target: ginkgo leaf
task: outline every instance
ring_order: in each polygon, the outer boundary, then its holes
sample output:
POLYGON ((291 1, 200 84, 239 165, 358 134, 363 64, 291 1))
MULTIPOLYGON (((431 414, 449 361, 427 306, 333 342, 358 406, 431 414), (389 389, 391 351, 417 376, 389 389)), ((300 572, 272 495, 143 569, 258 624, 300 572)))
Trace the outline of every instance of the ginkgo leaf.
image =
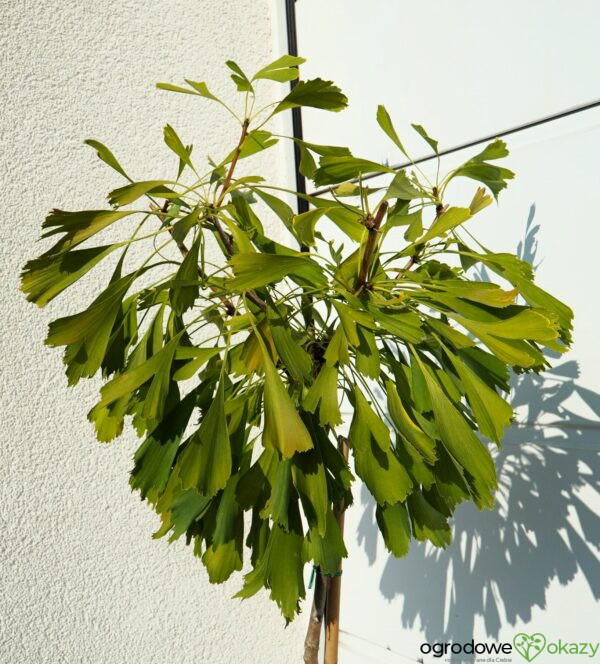
POLYGON ((95 149, 98 157, 100 159, 131 182, 131 179, 122 167, 110 149, 100 142, 94 139, 86 139, 83 143, 95 149))
POLYGON ((329 575, 334 575, 339 572, 341 565, 342 559, 348 555, 340 529, 332 511, 328 510, 326 518, 326 528, 325 532, 321 534, 313 528, 309 529, 306 539, 306 558, 313 561, 314 565, 318 567, 321 573, 329 575))
POLYGON ((318 405, 319 407, 319 421, 322 426, 328 425, 334 427, 342 422, 342 417, 339 408, 337 379, 338 381, 338 371, 337 367, 327 365, 322 367, 317 377, 304 397, 302 403, 303 407, 308 411, 314 413, 318 405))
POLYGON ((315 448, 306 452, 294 455, 292 459, 291 474, 293 484, 300 498, 306 518, 311 528, 315 529, 322 537, 325 533, 327 516, 329 509, 329 500, 327 479, 324 465, 319 451, 315 448))
POLYGON ((77 281, 102 260, 121 245, 116 244, 52 254, 45 254, 26 263, 21 274, 21 290, 27 294, 27 300, 33 302, 42 307, 68 287, 77 281))
POLYGON ((169 294, 169 300, 174 311, 181 314, 192 307, 199 293, 199 284, 198 259, 201 235, 199 234, 192 244, 189 251, 185 256, 171 283, 169 294))
POLYGON ((215 397, 203 418, 199 428, 190 436, 177 462, 178 472, 183 488, 195 488, 203 495, 210 497, 214 496, 219 490, 224 488, 231 474, 232 468, 232 460, 228 429, 225 414, 223 380, 218 385, 215 397))
POLYGON ((421 541, 430 540, 436 547, 445 548, 451 543, 452 533, 446 517, 428 502, 422 493, 415 492, 408 499, 408 506, 414 537, 421 541))
POLYGON ((297 67, 301 64, 305 62, 304 58, 299 57, 286 54, 261 69, 254 75, 252 80, 261 79, 267 79, 279 82, 286 82, 294 80, 298 77, 299 73, 297 67))
POLYGON ((335 112, 343 110, 347 105, 348 101, 346 96, 342 93, 340 89, 331 82, 318 78, 306 81, 299 81, 282 101, 276 107, 274 113, 278 113, 288 109, 301 106, 308 107, 312 107, 335 112))
POLYGON ((491 388, 472 370, 454 354, 446 350, 454 368, 460 378, 481 433, 497 442, 501 440, 504 428, 509 425, 513 415, 512 407, 499 395, 491 388))
MULTIPOLYGON (((171 125, 167 124, 163 131, 165 144, 178 156, 182 163, 193 169, 193 166, 190 155, 190 151, 182 142, 176 131, 175 131, 171 125)), ((180 169, 179 175, 181 175, 181 167, 180 169)))
POLYGON ((135 453, 134 458, 135 465, 131 473, 130 484, 133 489, 139 490, 142 500, 148 496, 150 500, 155 501, 166 485, 173 462, 192 412, 196 403, 196 392, 191 392, 172 410, 162 419, 160 423, 145 440, 135 453))
POLYGON ((431 396, 433 414, 443 443, 450 453, 471 476, 476 493, 475 500, 479 506, 491 507, 494 502, 493 491, 497 485, 495 469, 491 456, 464 418, 443 391, 437 381, 431 374, 429 369, 417 360, 421 367, 428 390, 431 396))
POLYGON ((277 450, 286 458, 290 458, 297 452, 307 451, 313 447, 312 440, 293 403, 262 341, 260 341, 263 354, 265 376, 264 397, 264 425, 262 439, 264 447, 277 450))
POLYGON ((419 452, 429 463, 434 463, 436 459, 435 442, 411 419, 403 404, 393 383, 388 380, 386 384, 388 410, 395 427, 419 452))
POLYGON ((408 514, 405 504, 402 501, 391 505, 384 506, 378 505, 376 509, 376 521, 383 536, 386 547, 395 557, 399 558, 404 556, 408 553, 411 536, 411 532, 408 514))
POLYGON ((42 237, 48 237, 60 233, 65 234, 47 254, 53 254, 73 248, 106 228, 115 222, 125 217, 136 213, 135 211, 97 210, 73 211, 73 212, 54 209, 46 218, 42 224, 42 228, 47 229, 42 237))
POLYGON ((379 125, 388 136, 392 140, 405 156, 408 156, 404 147, 400 140, 387 110, 383 105, 379 105, 377 109, 377 121, 379 125))
POLYGON ((229 283, 231 288, 235 290, 250 290, 271 283, 280 281, 291 274, 304 278, 316 286, 324 286, 326 281, 319 265, 303 254, 293 255, 273 255, 253 253, 251 254, 237 254, 229 260, 236 276, 229 283))
POLYGON ((272 337, 277 352, 286 368, 294 379, 300 382, 309 382, 312 372, 312 362, 309 355, 298 341, 294 337, 290 328, 283 319, 276 314, 270 307, 267 313, 272 337))
POLYGON ((315 242, 315 227, 318 220, 330 210, 327 208, 316 208, 295 216, 292 221, 292 224, 297 237, 302 244, 309 246, 314 246, 315 242))
POLYGON ((299 601, 305 596, 305 590, 302 572, 302 555, 303 539, 302 534, 292 530, 288 532, 276 524, 271 531, 266 549, 254 569, 245 576, 243 589, 237 593, 236 597, 247 598, 252 596, 263 587, 270 589, 270 597, 276 602, 287 621, 291 621, 299 610, 299 601))
POLYGON ((116 206, 122 206, 130 204, 134 202, 144 195, 150 194, 167 198, 176 196, 175 191, 163 185, 170 184, 169 180, 152 180, 150 181, 136 182, 124 186, 114 190, 109 194, 108 199, 110 204, 116 206))
MULTIPOLYGON (((207 348, 201 348, 191 347, 185 357, 190 360, 174 372, 173 377, 174 381, 181 381, 189 379, 196 375, 202 366, 203 366, 212 358, 225 349, 223 347, 207 348)), ((180 352, 184 348, 180 346, 176 349, 176 358, 182 358, 185 356, 180 352)))

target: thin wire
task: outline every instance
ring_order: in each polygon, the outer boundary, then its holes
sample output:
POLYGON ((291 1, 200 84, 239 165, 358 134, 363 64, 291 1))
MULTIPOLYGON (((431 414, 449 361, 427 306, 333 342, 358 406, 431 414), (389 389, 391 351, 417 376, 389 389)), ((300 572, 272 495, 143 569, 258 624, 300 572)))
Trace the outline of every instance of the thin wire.
MULTIPOLYGON (((414 165, 422 163, 466 149, 480 144, 485 143, 497 138, 513 134, 554 121, 585 111, 600 107, 600 99, 581 104, 559 112, 498 132, 461 144, 440 151, 438 154, 434 153, 418 158, 414 160, 391 166, 392 170, 401 170, 414 165)), ((337 187, 336 185, 330 187, 322 188, 311 193, 310 196, 320 196, 324 194, 329 193, 337 187)), ((363 181, 377 177, 386 173, 383 172, 375 172, 361 176, 363 181)), ((350 182, 358 182, 358 178, 354 178, 350 182)))
POLYGON ((387 652, 392 654, 397 655, 408 661, 417 663, 422 662, 422 660, 418 660, 408 656, 402 654, 397 651, 392 650, 389 646, 383 646, 376 642, 361 636, 352 633, 342 629, 339 629, 340 633, 344 634, 351 637, 359 640, 386 651, 387 652))

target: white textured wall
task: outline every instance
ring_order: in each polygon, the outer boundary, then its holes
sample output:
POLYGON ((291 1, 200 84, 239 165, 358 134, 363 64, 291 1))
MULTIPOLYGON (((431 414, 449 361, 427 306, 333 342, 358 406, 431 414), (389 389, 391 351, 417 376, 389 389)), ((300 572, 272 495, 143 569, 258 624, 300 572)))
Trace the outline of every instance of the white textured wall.
MULTIPOLYGON (((120 183, 119 176, 103 165, 81 141, 91 136, 105 142, 133 175, 145 179, 171 174, 173 161, 162 142, 162 125, 170 121, 186 141, 194 140, 197 154, 222 154, 236 136, 227 132, 219 108, 196 98, 155 91, 155 80, 212 79, 215 92, 231 95, 234 88, 221 63, 231 57, 252 71, 272 57, 271 8, 267 0, 230 0, 226 3, 206 0, 98 0, 91 2, 1 0, 2 110, 0 114, 2 167, 0 239, 2 260, 1 390, 3 415, 0 430, 0 563, 0 661, 8 664, 69 662, 162 664, 254 662, 280 664, 299 660, 305 617, 286 630, 274 606, 263 595, 243 603, 229 598, 240 585, 240 578, 222 587, 209 586, 203 566, 181 542, 173 545, 150 539, 158 518, 127 486, 136 439, 130 434, 107 446, 97 443, 85 415, 96 398, 98 383, 92 381, 67 389, 59 350, 43 347, 47 322, 53 317, 88 306, 89 290, 76 288, 41 311, 27 302, 18 289, 18 274, 23 262, 41 249, 34 243, 42 220, 50 208, 82 209, 105 205, 105 194, 120 183)), ((273 151, 262 159, 263 168, 273 176, 284 171, 284 153, 273 151)))

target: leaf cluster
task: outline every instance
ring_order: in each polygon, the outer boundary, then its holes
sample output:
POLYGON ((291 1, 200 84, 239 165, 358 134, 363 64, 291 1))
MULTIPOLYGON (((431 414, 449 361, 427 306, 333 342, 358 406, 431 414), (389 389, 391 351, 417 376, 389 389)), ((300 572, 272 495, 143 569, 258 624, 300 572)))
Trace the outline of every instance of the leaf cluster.
MULTIPOLYGON (((154 174, 144 180, 131 177, 108 148, 96 140, 85 141, 127 182, 110 193, 106 210, 52 211, 41 226, 54 245, 22 268, 22 288, 31 302, 43 307, 103 261, 116 260, 109 283, 84 311, 51 322, 46 344, 63 347, 69 385, 100 373, 105 382, 89 415, 101 442, 116 438, 129 418, 143 441, 136 452, 130 483, 157 512, 162 523, 154 537, 185 538, 217 584, 243 568, 245 548, 249 568, 238 596, 247 597, 266 587, 288 621, 293 618, 305 593, 302 568, 309 562, 334 575, 347 552, 333 511, 351 505, 354 477, 362 479, 377 503, 377 523, 392 555, 405 556, 412 538, 445 548, 451 542, 449 520, 458 504, 471 500, 480 508, 492 507, 496 485, 494 463, 485 439, 499 444, 513 414, 507 399, 509 372, 541 371, 546 365, 544 348, 563 353, 571 342, 571 310, 534 283, 532 267, 511 254, 497 253, 477 243, 464 227, 504 189, 514 173, 495 163, 509 154, 503 141, 497 140, 441 179, 431 182, 415 167, 403 172, 353 155, 347 147, 318 145, 294 138, 301 155, 300 172, 319 186, 331 186, 327 196, 304 195, 310 211, 297 215, 284 199, 291 192, 269 185, 259 174, 238 176, 238 163, 284 140, 267 129, 272 116, 299 105, 340 112, 348 100, 332 82, 319 79, 298 82, 285 96, 260 107, 259 87, 264 80, 286 83, 296 79, 303 59, 285 55, 250 77, 234 62, 226 63, 241 99, 239 114, 215 96, 204 82, 158 83, 159 89, 197 96, 224 106, 238 125, 239 137, 221 161, 196 162, 193 149, 167 124, 163 141, 175 158, 173 179, 154 174), (472 200, 456 207, 445 202, 448 183, 461 176, 478 182, 472 200), (360 179, 369 172, 387 174, 386 185, 368 189, 360 179), (269 237, 268 230, 282 224, 290 241, 285 244, 269 237), (128 252, 136 242, 149 250, 143 260, 130 261, 128 252), (482 267, 498 281, 475 279, 472 267, 482 267), (122 233, 122 241, 100 243, 107 230, 122 233), (329 239, 333 226, 348 238, 342 245, 329 239), (340 452, 339 438, 347 437, 352 463, 340 452), (216 264, 207 259, 208 248, 222 256, 216 264)), ((384 106, 377 108, 377 123, 404 156, 410 159, 384 106)), ((412 127, 437 153, 438 145, 419 124, 412 127)))

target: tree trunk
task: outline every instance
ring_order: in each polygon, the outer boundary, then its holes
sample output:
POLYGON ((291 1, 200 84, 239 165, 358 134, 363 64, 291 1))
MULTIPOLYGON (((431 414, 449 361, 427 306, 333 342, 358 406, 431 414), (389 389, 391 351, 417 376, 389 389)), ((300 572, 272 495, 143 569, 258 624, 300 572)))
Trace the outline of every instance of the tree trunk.
POLYGON ((304 645, 304 660, 305 664, 318 664, 318 659, 320 640, 330 579, 322 575, 317 567, 315 575, 315 586, 313 602, 310 618, 304 645))

